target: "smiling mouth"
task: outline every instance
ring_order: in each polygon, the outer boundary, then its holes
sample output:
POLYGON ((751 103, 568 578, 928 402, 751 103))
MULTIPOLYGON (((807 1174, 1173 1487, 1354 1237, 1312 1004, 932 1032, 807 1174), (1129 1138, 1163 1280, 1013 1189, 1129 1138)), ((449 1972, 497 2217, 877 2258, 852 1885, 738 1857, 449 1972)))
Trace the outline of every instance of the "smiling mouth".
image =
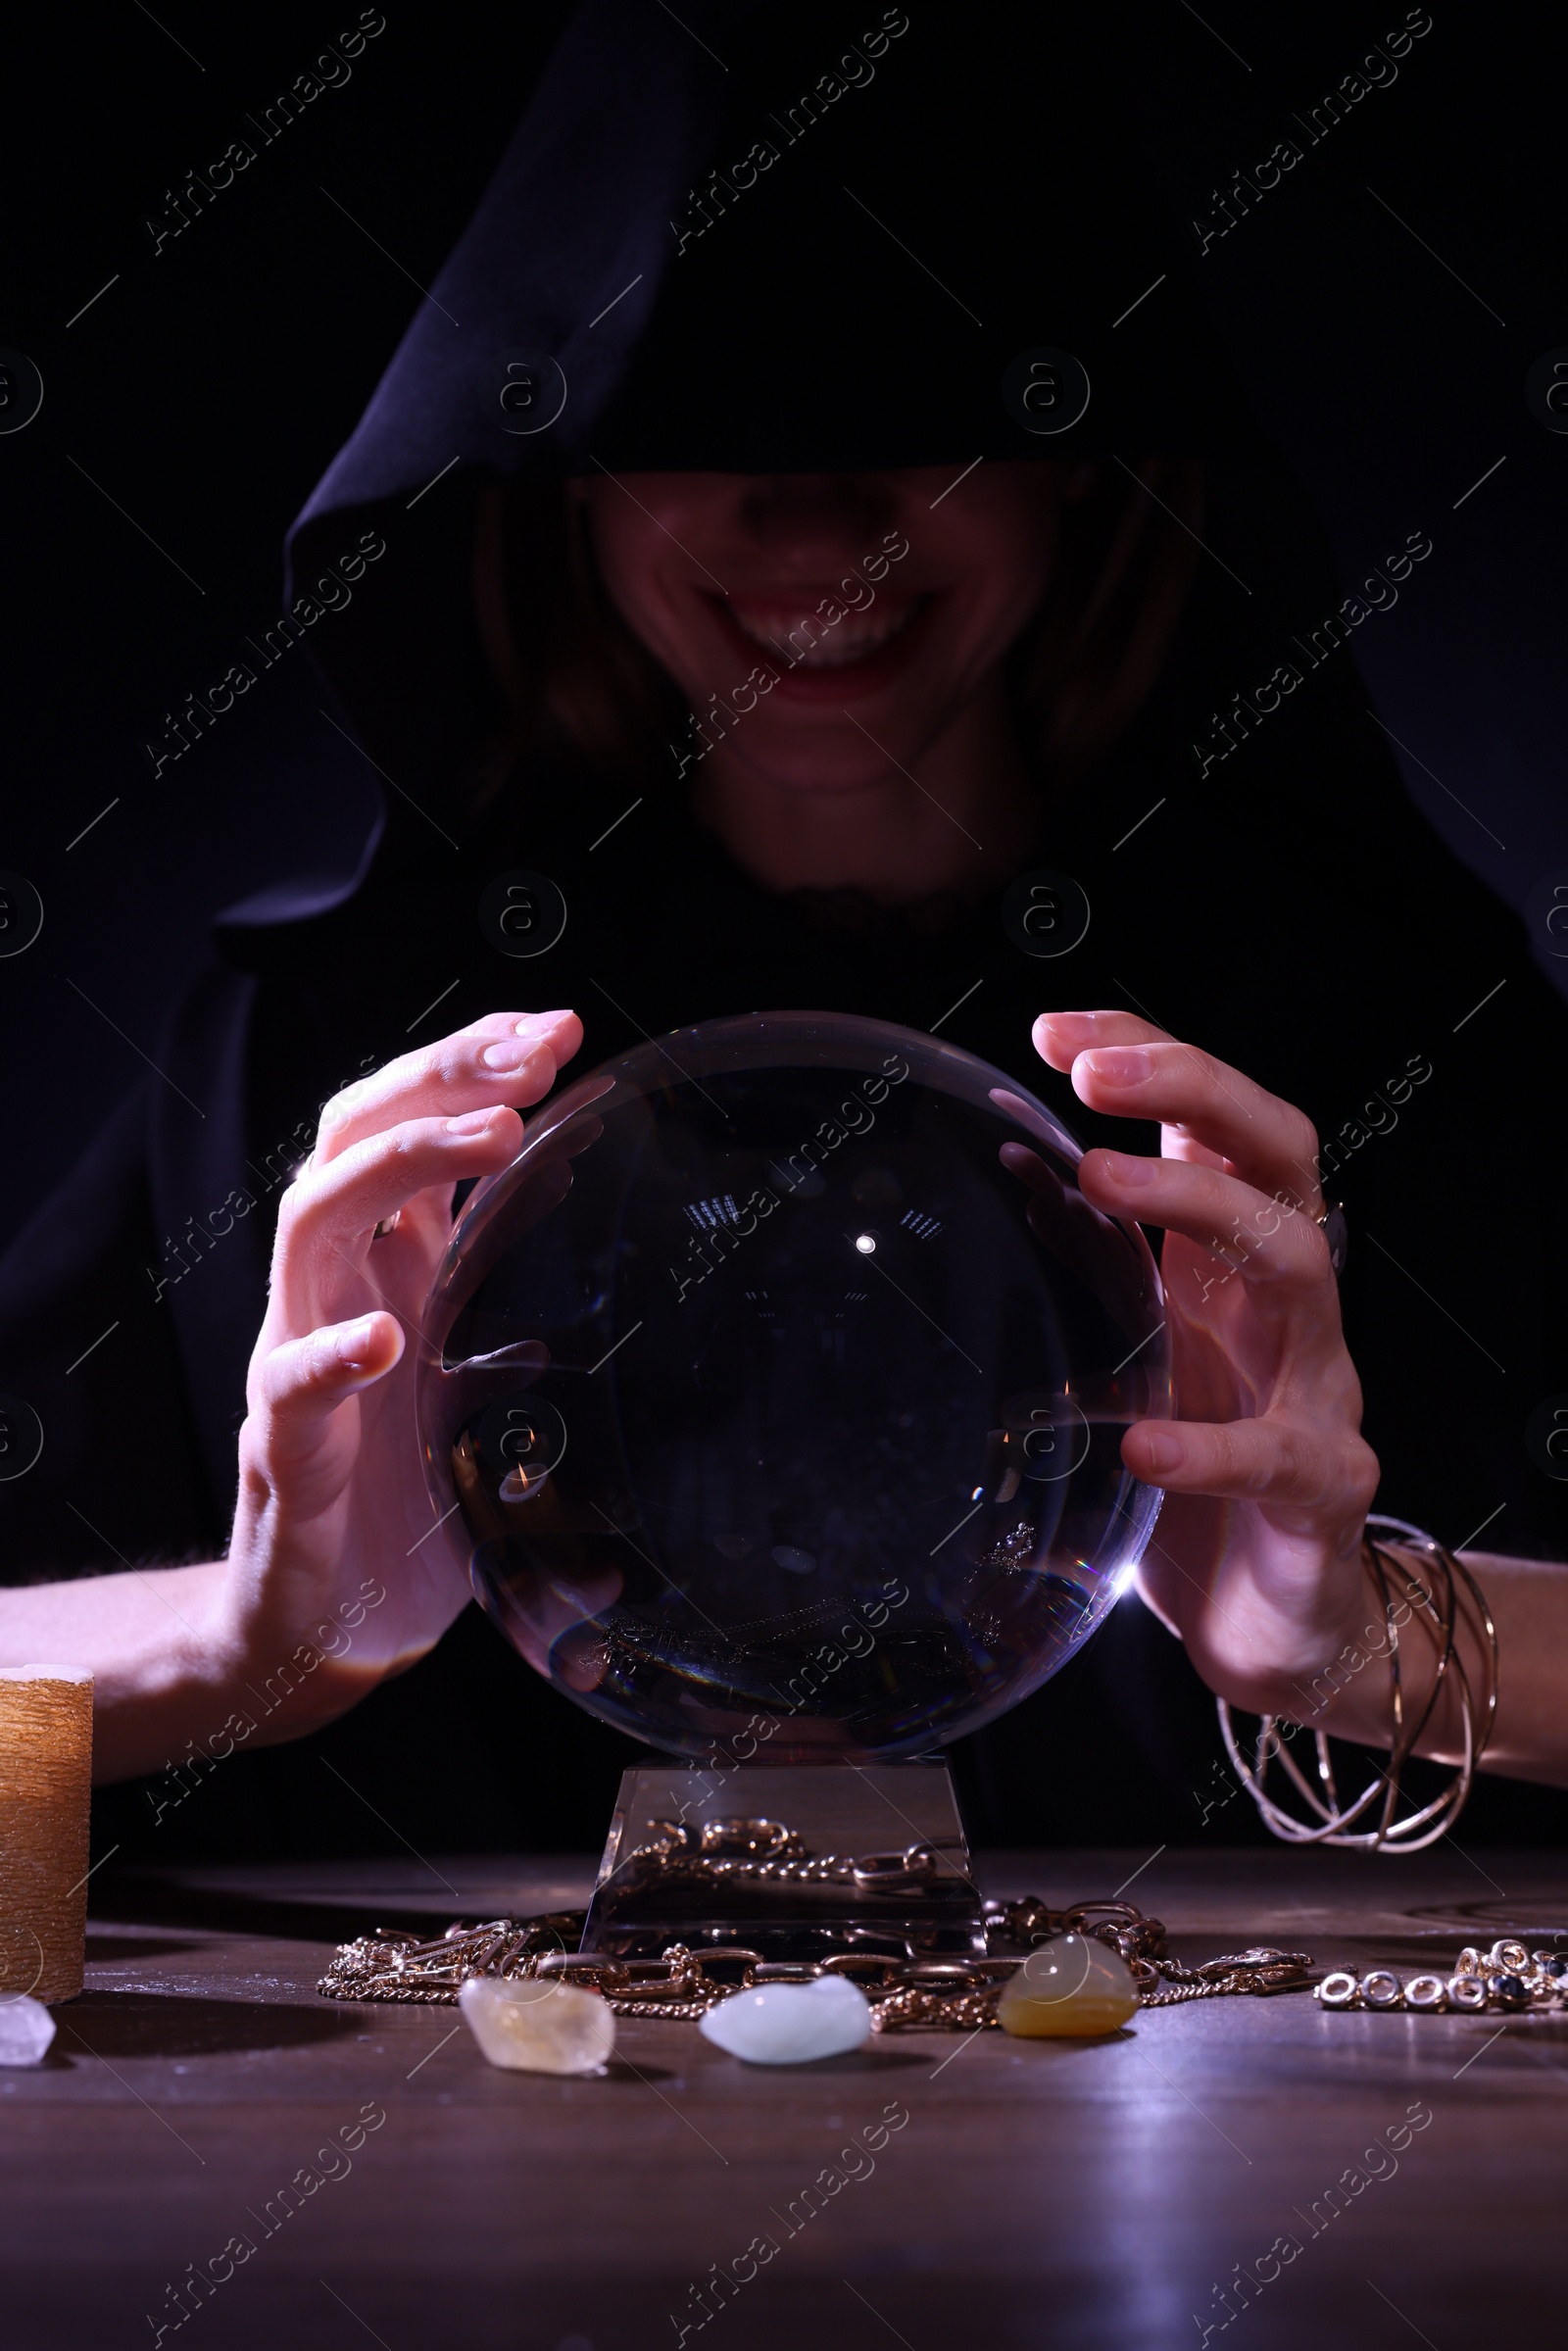
POLYGON ((923 596, 886 598, 864 611, 846 610, 838 621, 827 621, 813 607, 799 601, 784 602, 732 596, 721 606, 726 616, 747 639, 798 671, 839 669, 868 661, 903 635, 930 599, 923 596))

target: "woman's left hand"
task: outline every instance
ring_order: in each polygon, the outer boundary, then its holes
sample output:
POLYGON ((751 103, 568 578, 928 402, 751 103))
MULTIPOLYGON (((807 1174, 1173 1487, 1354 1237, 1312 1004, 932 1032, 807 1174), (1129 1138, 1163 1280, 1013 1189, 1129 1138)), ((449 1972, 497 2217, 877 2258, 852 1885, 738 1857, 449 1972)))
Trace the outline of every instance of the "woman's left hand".
POLYGON ((1082 1192, 1096 1207, 1165 1231, 1161 1263, 1180 1418, 1138 1423, 1122 1441, 1127 1468, 1168 1495, 1139 1573, 1142 1594, 1184 1641, 1197 1669, 1217 1693, 1250 1710, 1302 1718, 1315 1710, 1310 1682, 1359 1630, 1366 1614, 1360 1558, 1362 1527, 1379 1480, 1377 1459, 1360 1435, 1361 1389, 1343 1338, 1337 1286, 1322 1229, 1315 1133, 1302 1113, 1205 1053, 1124 1012, 1045 1014, 1034 1026, 1035 1047, 1094 1110, 1160 1122, 1161 1157, 1091 1150, 1079 1169, 1082 1192))

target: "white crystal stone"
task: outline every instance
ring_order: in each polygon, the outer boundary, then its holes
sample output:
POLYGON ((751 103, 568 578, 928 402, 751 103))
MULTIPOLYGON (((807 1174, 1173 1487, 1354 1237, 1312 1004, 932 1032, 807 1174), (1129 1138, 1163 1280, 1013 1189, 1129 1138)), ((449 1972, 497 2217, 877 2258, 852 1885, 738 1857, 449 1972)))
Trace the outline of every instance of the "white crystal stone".
POLYGON ((30 2066, 40 2062, 55 2036, 56 2027, 48 2008, 30 1996, 0 2000, 0 2066, 30 2066))
POLYGON ((1023 2037, 1089 2037, 1111 2033, 1127 2023, 1141 2005, 1133 1974, 1119 1955, 1097 1938, 1068 1934, 1040 1944, 1005 1984, 998 2004, 999 2021, 1005 2032, 1023 2037))
POLYGON ((575 2075, 601 2070, 613 2051, 616 2017, 601 1994, 546 1979, 505 1980, 475 1977, 461 1984, 459 2007, 487 2060, 496 2067, 560 2075, 575 2075))
POLYGON ((863 1993, 843 1976, 824 1976, 805 1984, 771 1984, 734 1993, 702 2016, 700 2028, 705 2036, 733 2055, 755 2064, 797 2064, 845 2053, 861 2045, 871 2030, 870 2006, 863 1993))

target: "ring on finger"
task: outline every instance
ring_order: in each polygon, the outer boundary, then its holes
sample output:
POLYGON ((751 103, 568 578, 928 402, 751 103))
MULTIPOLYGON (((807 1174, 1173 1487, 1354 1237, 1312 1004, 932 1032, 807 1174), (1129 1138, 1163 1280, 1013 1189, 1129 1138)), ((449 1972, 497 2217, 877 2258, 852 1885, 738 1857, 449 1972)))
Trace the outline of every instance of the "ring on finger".
POLYGON ((1329 1251, 1332 1270, 1337 1280, 1342 1276, 1347 1261, 1348 1237, 1348 1223, 1342 1202, 1326 1202, 1323 1211, 1315 1220, 1324 1236, 1329 1251))

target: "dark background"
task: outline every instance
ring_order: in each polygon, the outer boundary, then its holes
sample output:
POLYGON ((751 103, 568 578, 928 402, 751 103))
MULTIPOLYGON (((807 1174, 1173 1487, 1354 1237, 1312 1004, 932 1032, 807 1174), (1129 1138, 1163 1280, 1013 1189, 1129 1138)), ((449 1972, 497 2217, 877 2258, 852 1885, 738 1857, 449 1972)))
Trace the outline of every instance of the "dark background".
MULTIPOLYGON (((311 671, 282 664, 158 784, 143 745, 276 616, 283 530, 354 422, 403 328, 482 188, 567 7, 463 10, 394 0, 344 88, 330 89, 158 257, 142 220, 358 17, 356 7, 192 7, 171 0, 155 21, 134 7, 62 13, 30 31, 30 69, 7 75, 0 336, 42 368, 46 399, 35 424, 0 440, 0 501, 5 501, 5 788, 0 865, 25 874, 46 901, 43 938, 0 970, 0 1066, 8 1138, 0 1162, 0 1232, 12 1232, 72 1161, 150 1047, 164 1004, 202 957, 211 914, 281 874, 351 866, 377 804, 372 770, 324 723, 311 671)), ((1540 22, 1440 1, 1392 87, 1375 92, 1203 260, 1203 278, 1252 396, 1319 503, 1347 582, 1420 528, 1435 551, 1396 607, 1356 631, 1354 649, 1419 807, 1512 906, 1568 857, 1554 682, 1561 673, 1567 441, 1536 424, 1522 398, 1527 365, 1568 333, 1560 243, 1549 240, 1562 65, 1540 22)), ((1208 10, 1205 24, 1173 6, 1160 59, 1142 57, 1128 32, 1128 141, 1163 141, 1160 171, 1206 213, 1208 189, 1293 132, 1290 119, 1404 17, 1393 1, 1375 10, 1208 10)))
MULTIPOLYGON (((42 892, 46 923, 34 947, 0 965, 0 1064, 8 1147, 0 1158, 0 1233, 11 1233, 69 1165, 154 1047, 162 1007, 203 957, 214 911, 283 874, 351 867, 377 807, 374 772, 328 724, 310 669, 281 663, 160 781, 144 747, 190 691, 202 692, 278 612, 282 534, 355 418, 476 199, 567 10, 562 5, 464 11, 393 0, 344 86, 326 92, 158 257, 143 224, 191 166, 200 171, 360 13, 354 7, 196 9, 171 0, 155 20, 135 5, 74 12, 32 26, 2 100, 10 197, 1 219, 0 341, 28 353, 45 377, 43 411, 25 430, 0 437, 5 534, 5 778, 0 861, 42 892)), ((1567 439, 1543 429, 1523 399, 1528 366, 1568 336, 1554 164, 1560 130, 1561 44, 1528 16, 1438 3, 1392 87, 1372 91, 1202 263, 1200 272, 1255 403, 1319 503, 1347 586, 1417 529, 1435 545, 1393 612, 1367 619, 1352 643, 1416 802, 1458 852, 1519 910, 1568 859, 1568 811, 1558 780, 1567 439)), ((1405 17, 1402 7, 1204 11, 1174 3, 1126 22, 1128 167, 1153 171, 1179 213, 1212 213, 1208 191, 1298 130, 1291 120, 1405 17)), ((1496 1139, 1454 1133, 1474 1170, 1496 1139)), ((1311 973, 1284 1016, 1310 1018, 1311 973)), ((1521 1088, 1554 1084, 1558 1073, 1520 1069, 1521 1088)))
MULTIPOLYGON (((55 13, 5 79, 0 341, 30 355, 45 380, 43 411, 26 430, 0 438, 6 698, 0 860, 42 892, 46 927, 31 951, 0 964, 1 1233, 11 1233, 72 1161, 153 1045, 162 1006, 202 956, 212 912, 284 873, 351 866, 376 807, 373 772, 324 721, 310 671, 282 664, 159 782, 143 747, 190 690, 201 692, 277 613, 282 534, 361 409, 485 182, 566 8, 460 9, 394 0, 345 86, 325 93, 156 259, 142 220, 359 16, 357 8, 196 7, 168 0, 155 21, 134 5, 55 13)), ((1375 91, 1204 259, 1201 273, 1253 398, 1319 503, 1347 584, 1417 529, 1436 547, 1395 611, 1366 621, 1353 645, 1416 802, 1457 851, 1521 911, 1544 876, 1568 864, 1559 749, 1567 446, 1528 413, 1522 383, 1531 361, 1568 336, 1553 158, 1560 135, 1561 44, 1539 18, 1438 1, 1392 87, 1375 91)), ((1202 20, 1172 2, 1151 46, 1128 17, 1128 146, 1205 214, 1207 191, 1295 132, 1290 119, 1405 16, 1401 7, 1242 9, 1216 0, 1202 20)))
POLYGON ((360 16, 359 6, 183 8, 174 0, 152 22, 133 6, 96 8, 29 28, 30 70, 7 74, 2 134, 16 173, 1 228, 0 341, 31 357, 45 377, 44 407, 29 428, 0 440, 5 528, 5 782, 0 859, 43 894, 46 927, 35 948, 0 967, 0 1080, 9 1116, 0 1178, 0 1230, 9 1235, 74 1158, 153 1049, 162 1008, 205 955, 212 913, 283 874, 352 867, 379 802, 375 774, 318 714, 325 698, 305 666, 282 663, 229 712, 231 724, 155 781, 144 743, 162 739, 164 714, 208 687, 278 614, 283 532, 352 426, 421 296, 322 193, 323 186, 426 287, 475 204, 568 7, 394 7, 341 87, 327 91, 267 147, 244 122, 360 16), (165 215, 164 193, 241 135, 261 152, 209 211, 155 258, 143 219, 165 215), (66 322, 118 271, 120 279, 69 329, 66 322), (72 849, 67 846, 117 796, 120 804, 72 849))

